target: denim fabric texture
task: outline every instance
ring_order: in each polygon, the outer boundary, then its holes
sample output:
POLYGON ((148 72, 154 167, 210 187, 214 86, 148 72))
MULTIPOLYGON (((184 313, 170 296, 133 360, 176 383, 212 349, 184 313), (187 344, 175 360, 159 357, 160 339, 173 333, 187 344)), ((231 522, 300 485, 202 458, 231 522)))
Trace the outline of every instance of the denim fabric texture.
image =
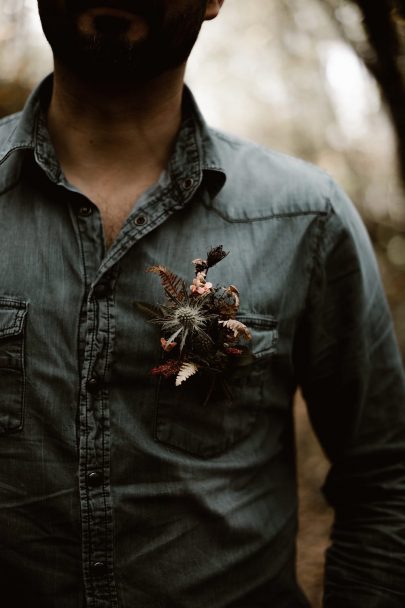
POLYGON ((63 177, 44 119, 53 79, 47 78, 31 96, 23 112, 0 121, 0 589, 2 607, 81 608, 296 608, 309 606, 295 580, 297 501, 292 401, 298 385, 302 388, 314 428, 332 465, 323 489, 336 514, 326 565, 325 604, 327 608, 404 608, 405 598, 405 378, 369 237, 350 201, 327 175, 309 164, 212 130, 205 124, 189 92, 185 90, 183 122, 167 172, 140 198, 111 248, 106 250, 99 210, 63 177), (191 283, 194 269, 191 261, 219 243, 231 254, 209 273, 213 284, 236 284, 241 294, 240 318, 252 329, 255 362, 233 382, 231 399, 216 391, 206 401, 208 386, 197 376, 177 389, 171 381, 158 381, 149 371, 161 361, 160 331, 136 308, 136 302, 161 303, 164 295, 157 278, 144 270, 160 262, 191 283))

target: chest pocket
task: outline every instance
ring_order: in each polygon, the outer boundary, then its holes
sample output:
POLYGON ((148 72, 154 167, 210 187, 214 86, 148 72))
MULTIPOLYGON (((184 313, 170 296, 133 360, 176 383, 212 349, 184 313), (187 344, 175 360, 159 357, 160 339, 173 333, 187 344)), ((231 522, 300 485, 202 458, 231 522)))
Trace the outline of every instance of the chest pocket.
POLYGON ((0 434, 18 431, 23 428, 25 383, 24 356, 24 332, 27 309, 27 304, 21 300, 5 297, 0 297, 0 434))
POLYGON ((218 379, 213 386, 211 377, 200 372, 176 388, 173 380, 160 380, 157 392, 155 435, 157 441, 200 457, 206 458, 221 454, 249 435, 256 420, 257 412, 261 409, 263 393, 263 383, 268 369, 270 357, 275 354, 278 336, 276 319, 267 316, 245 315, 237 318, 247 325, 252 334, 251 348, 255 358, 254 363, 244 368, 236 369, 225 377, 227 390, 218 379))

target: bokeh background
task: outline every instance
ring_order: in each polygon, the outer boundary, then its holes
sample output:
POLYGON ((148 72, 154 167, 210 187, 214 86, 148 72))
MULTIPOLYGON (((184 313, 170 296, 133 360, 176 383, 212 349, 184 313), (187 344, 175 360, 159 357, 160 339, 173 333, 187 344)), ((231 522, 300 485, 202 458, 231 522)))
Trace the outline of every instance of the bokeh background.
MULTIPOLYGON (((405 156, 405 13, 402 0, 381 0, 377 3, 364 0, 226 0, 221 16, 216 21, 205 24, 198 44, 189 63, 187 78, 208 121, 215 126, 317 164, 327 171, 346 189, 363 217, 374 245, 392 312, 401 351, 405 355, 405 156)), ((300 532, 298 546, 298 567, 300 580, 314 607, 320 606, 321 599, 324 551, 327 545, 332 514, 322 498, 321 489, 328 465, 310 428, 302 401, 297 394, 295 412, 296 416, 300 497, 300 532)), ((0 116, 20 109, 32 87, 52 69, 51 55, 42 34, 36 8, 36 0, 0 0, 0 116)))

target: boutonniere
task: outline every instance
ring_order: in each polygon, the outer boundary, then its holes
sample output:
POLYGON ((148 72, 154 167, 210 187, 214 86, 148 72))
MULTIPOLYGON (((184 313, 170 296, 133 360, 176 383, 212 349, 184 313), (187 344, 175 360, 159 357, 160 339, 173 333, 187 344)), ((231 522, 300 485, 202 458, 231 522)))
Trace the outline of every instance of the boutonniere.
POLYGON ((216 286, 206 280, 209 270, 224 259, 228 255, 221 245, 209 251, 206 259, 196 259, 192 262, 195 268, 195 277, 189 286, 175 274, 161 264, 149 267, 148 272, 159 275, 166 298, 164 303, 154 309, 156 315, 150 320, 160 326, 162 334, 160 341, 166 360, 150 371, 154 375, 161 376, 167 379, 175 377, 175 386, 179 386, 195 374, 205 371, 215 376, 236 366, 247 365, 253 358, 245 342, 251 340, 250 330, 236 318, 240 302, 239 290, 233 285, 225 286, 216 286))

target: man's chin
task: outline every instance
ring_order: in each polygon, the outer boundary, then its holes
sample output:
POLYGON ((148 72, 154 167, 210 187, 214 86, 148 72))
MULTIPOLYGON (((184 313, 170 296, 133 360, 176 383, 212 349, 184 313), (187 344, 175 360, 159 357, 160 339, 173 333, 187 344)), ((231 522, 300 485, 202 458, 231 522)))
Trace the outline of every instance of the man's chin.
POLYGON ((111 86, 117 86, 121 89, 134 86, 148 82, 154 79, 171 66, 152 61, 141 56, 137 57, 130 54, 112 54, 111 50, 100 47, 87 50, 76 55, 54 54, 58 64, 84 82, 105 88, 111 86))

